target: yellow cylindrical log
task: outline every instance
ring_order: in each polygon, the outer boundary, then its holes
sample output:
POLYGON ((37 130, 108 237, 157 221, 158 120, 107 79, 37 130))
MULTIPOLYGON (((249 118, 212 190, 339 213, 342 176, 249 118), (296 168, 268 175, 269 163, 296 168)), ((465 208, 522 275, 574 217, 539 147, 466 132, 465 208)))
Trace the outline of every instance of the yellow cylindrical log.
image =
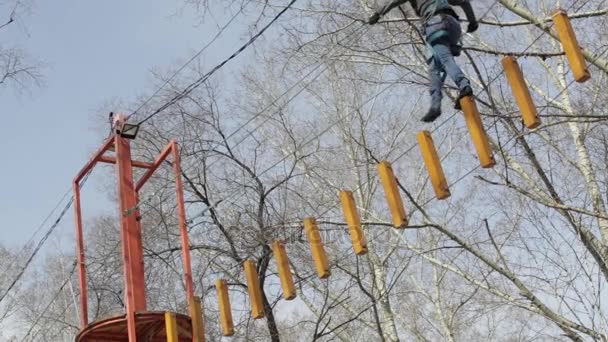
POLYGON ((480 163, 483 168, 490 168, 496 165, 486 132, 483 126, 481 118, 474 99, 472 96, 462 97, 460 101, 461 106, 464 113, 465 119, 479 158, 480 163))
POLYGON ((542 123, 538 115, 538 112, 524 78, 522 71, 516 59, 512 56, 508 56, 502 59, 503 67, 517 104, 522 116, 524 123, 529 129, 533 129, 537 127, 542 123))
POLYGON ((426 131, 422 131, 418 133, 417 138, 426 167, 437 198, 440 200, 445 199, 451 196, 448 184, 437 152, 430 132, 426 131))
POLYGON ((178 329, 176 320, 176 316, 174 313, 170 312, 165 312, 165 326, 166 332, 167 342, 179 342, 178 337, 178 329))
POLYGON ((204 323, 203 318, 201 301, 200 297, 193 296, 190 301, 190 313, 192 325, 192 330, 193 342, 205 342, 204 327, 204 323))
POLYGON ((255 263, 253 260, 245 260, 244 265, 245 273, 246 277, 251 308, 252 313, 252 317, 255 319, 263 318, 265 316, 263 304, 262 295, 255 263))
POLYGON ((381 181, 392 217, 394 228, 403 228, 407 226, 408 222, 405 210, 399 191, 396 179, 391 164, 387 161, 383 161, 378 164, 378 168, 381 181))
POLYGON ((330 269, 328 260, 317 224, 316 219, 314 218, 305 218, 304 223, 305 230, 310 246, 312 255, 319 278, 324 279, 328 278, 330 275, 330 269))
POLYGON ((576 81, 581 83, 590 79, 591 75, 587 67, 587 64, 580 47, 577 38, 567 14, 567 12, 562 9, 557 9, 553 15, 553 20, 560 40, 576 81))
POLYGON ((355 200, 352 191, 340 191, 340 198, 346 223, 347 223, 354 250, 357 255, 363 255, 368 252, 367 243, 361 227, 360 217, 357 210, 355 200))
POLYGON ((220 314, 220 321, 222 329, 222 336, 234 336, 234 327, 229 296, 228 288, 225 280, 220 279, 216 281, 216 288, 218 297, 218 301, 220 314))
POLYGON ((289 265, 289 261, 283 241, 275 241, 272 245, 273 254, 276 262, 280 280, 284 299, 288 300, 292 300, 296 297, 296 293, 293 278, 290 269, 289 265))

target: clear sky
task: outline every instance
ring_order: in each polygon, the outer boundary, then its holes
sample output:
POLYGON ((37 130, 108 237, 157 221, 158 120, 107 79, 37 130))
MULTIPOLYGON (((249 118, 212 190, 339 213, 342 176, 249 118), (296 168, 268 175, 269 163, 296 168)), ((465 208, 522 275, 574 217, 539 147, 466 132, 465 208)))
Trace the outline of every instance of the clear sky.
MULTIPOLYGON (((0 172, 0 215, 2 219, 0 230, 0 244, 19 248, 23 244, 70 186, 72 178, 101 142, 103 136, 98 127, 103 127, 108 111, 121 111, 121 108, 105 108, 103 104, 117 99, 131 101, 138 95, 151 92, 151 68, 166 68, 186 60, 209 41, 217 31, 216 23, 201 25, 192 8, 181 8, 182 1, 162 0, 96 1, 57 0, 34 2, 31 13, 17 25, 11 25, 0 32, 0 42, 4 45, 17 45, 47 65, 44 69, 45 86, 20 95, 7 88, 0 91, 1 114, 0 139, 3 154, 0 172)), ((230 53, 241 40, 244 26, 237 23, 203 54, 203 65, 213 65, 230 53)), ((101 192, 101 183, 99 173, 84 190, 85 211, 89 215, 97 212, 115 210, 106 201, 107 195, 101 192)), ((74 227, 71 210, 60 227, 59 235, 71 236, 74 227)), ((229 19, 227 15, 215 17, 221 25, 229 19)), ((4 22, 6 14, 1 12, 0 21, 4 22)))

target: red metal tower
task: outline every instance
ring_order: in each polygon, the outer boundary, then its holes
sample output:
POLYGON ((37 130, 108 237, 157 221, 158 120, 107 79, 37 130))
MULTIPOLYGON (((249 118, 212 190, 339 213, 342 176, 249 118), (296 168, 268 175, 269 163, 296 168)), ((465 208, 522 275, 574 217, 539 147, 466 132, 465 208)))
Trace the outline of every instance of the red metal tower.
POLYGON ((75 177, 73 183, 79 283, 80 291, 80 308, 81 330, 75 341, 168 341, 187 341, 200 342, 204 341, 204 332, 199 298, 194 296, 189 247, 189 240, 186 221, 183 187, 181 176, 180 159, 177 143, 172 140, 152 162, 133 161, 131 155, 130 140, 135 137, 138 127, 127 123, 122 115, 118 115, 113 122, 113 133, 75 177), (95 166, 98 162, 116 164, 119 201, 119 213, 121 224, 121 234, 125 300, 126 306, 124 314, 95 322, 89 323, 88 310, 87 283, 85 261, 85 249, 80 197, 80 182, 95 166), (171 156, 173 160, 172 165, 174 171, 183 264, 183 271, 190 312, 190 316, 147 311, 141 231, 138 193, 161 164, 171 156), (138 181, 134 180, 133 167, 147 169, 138 181), (165 316, 174 322, 165 322, 165 316))

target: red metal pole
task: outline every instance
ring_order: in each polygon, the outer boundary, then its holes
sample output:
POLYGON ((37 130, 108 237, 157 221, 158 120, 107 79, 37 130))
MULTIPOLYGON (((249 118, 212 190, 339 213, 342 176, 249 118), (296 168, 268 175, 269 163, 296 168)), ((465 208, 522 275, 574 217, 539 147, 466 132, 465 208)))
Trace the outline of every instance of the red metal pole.
POLYGON ((87 288, 86 275, 85 260, 84 241, 82 221, 80 199, 80 188, 79 183, 77 180, 73 182, 73 196, 75 216, 76 233, 77 243, 77 252, 78 274, 80 294, 80 312, 81 328, 85 328, 88 324, 88 301, 87 288))
POLYGON ((192 276, 190 254, 190 247, 187 227, 185 210, 183 186, 181 175, 181 171, 179 149, 176 142, 172 140, 173 167, 175 175, 176 193, 179 226, 181 239, 182 256, 184 267, 184 275, 188 300, 190 302, 194 295, 194 292, 192 276))
POLYGON ((118 183, 118 191, 120 203, 119 208, 119 215, 121 219, 121 233, 123 240, 122 242, 125 284, 126 310, 128 324, 129 342, 136 342, 135 313, 139 311, 146 311, 146 307, 144 271, 141 232, 135 209, 137 205, 137 196, 133 179, 133 174, 131 158, 130 144, 128 140, 116 134, 115 139, 116 159, 118 183))
POLYGON ((140 190, 154 173, 166 159, 170 154, 172 152, 173 148, 174 141, 172 140, 161 152, 155 159, 153 163, 150 164, 151 166, 140 178, 136 185, 136 191, 140 190))
POLYGON ((74 182, 79 182, 95 165, 99 160, 103 158, 103 154, 112 147, 114 142, 114 138, 110 138, 105 141, 103 145, 96 151, 92 158, 88 161, 86 165, 82 168, 74 179, 74 182))
POLYGON ((73 182, 73 196, 75 216, 75 220, 77 244, 77 261, 79 278, 81 323, 82 328, 85 328, 88 324, 88 300, 86 276, 85 257, 84 239, 81 208, 80 197, 80 182, 88 172, 90 172, 97 162, 102 158, 104 153, 114 144, 114 138, 108 138, 79 172, 73 182))
MULTIPOLYGON (((149 169, 153 167, 153 164, 139 161, 132 160, 132 166, 142 168, 149 169)), ((101 156, 98 160, 98 162, 108 163, 110 164, 114 164, 116 163, 116 159, 112 157, 105 156, 101 156)))

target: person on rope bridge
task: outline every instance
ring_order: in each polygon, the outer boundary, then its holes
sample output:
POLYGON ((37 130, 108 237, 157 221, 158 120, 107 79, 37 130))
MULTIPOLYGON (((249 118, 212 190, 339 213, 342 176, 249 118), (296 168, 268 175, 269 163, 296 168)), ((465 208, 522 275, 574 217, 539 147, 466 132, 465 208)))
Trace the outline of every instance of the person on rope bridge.
POLYGON ((469 81, 453 58, 460 55, 462 47, 460 43, 462 32, 458 16, 452 6, 460 6, 464 11, 469 22, 467 32, 471 33, 476 31, 479 26, 472 7, 469 0, 385 0, 384 4, 367 20, 370 25, 376 24, 380 18, 394 8, 409 2, 418 16, 422 19, 422 26, 426 42, 432 51, 432 56, 429 60, 431 84, 430 88, 431 104, 429 111, 421 120, 425 122, 432 122, 441 115, 442 89, 447 74, 455 82, 459 89, 459 95, 455 107, 460 110, 459 99, 466 96, 471 96, 473 92, 469 81))

